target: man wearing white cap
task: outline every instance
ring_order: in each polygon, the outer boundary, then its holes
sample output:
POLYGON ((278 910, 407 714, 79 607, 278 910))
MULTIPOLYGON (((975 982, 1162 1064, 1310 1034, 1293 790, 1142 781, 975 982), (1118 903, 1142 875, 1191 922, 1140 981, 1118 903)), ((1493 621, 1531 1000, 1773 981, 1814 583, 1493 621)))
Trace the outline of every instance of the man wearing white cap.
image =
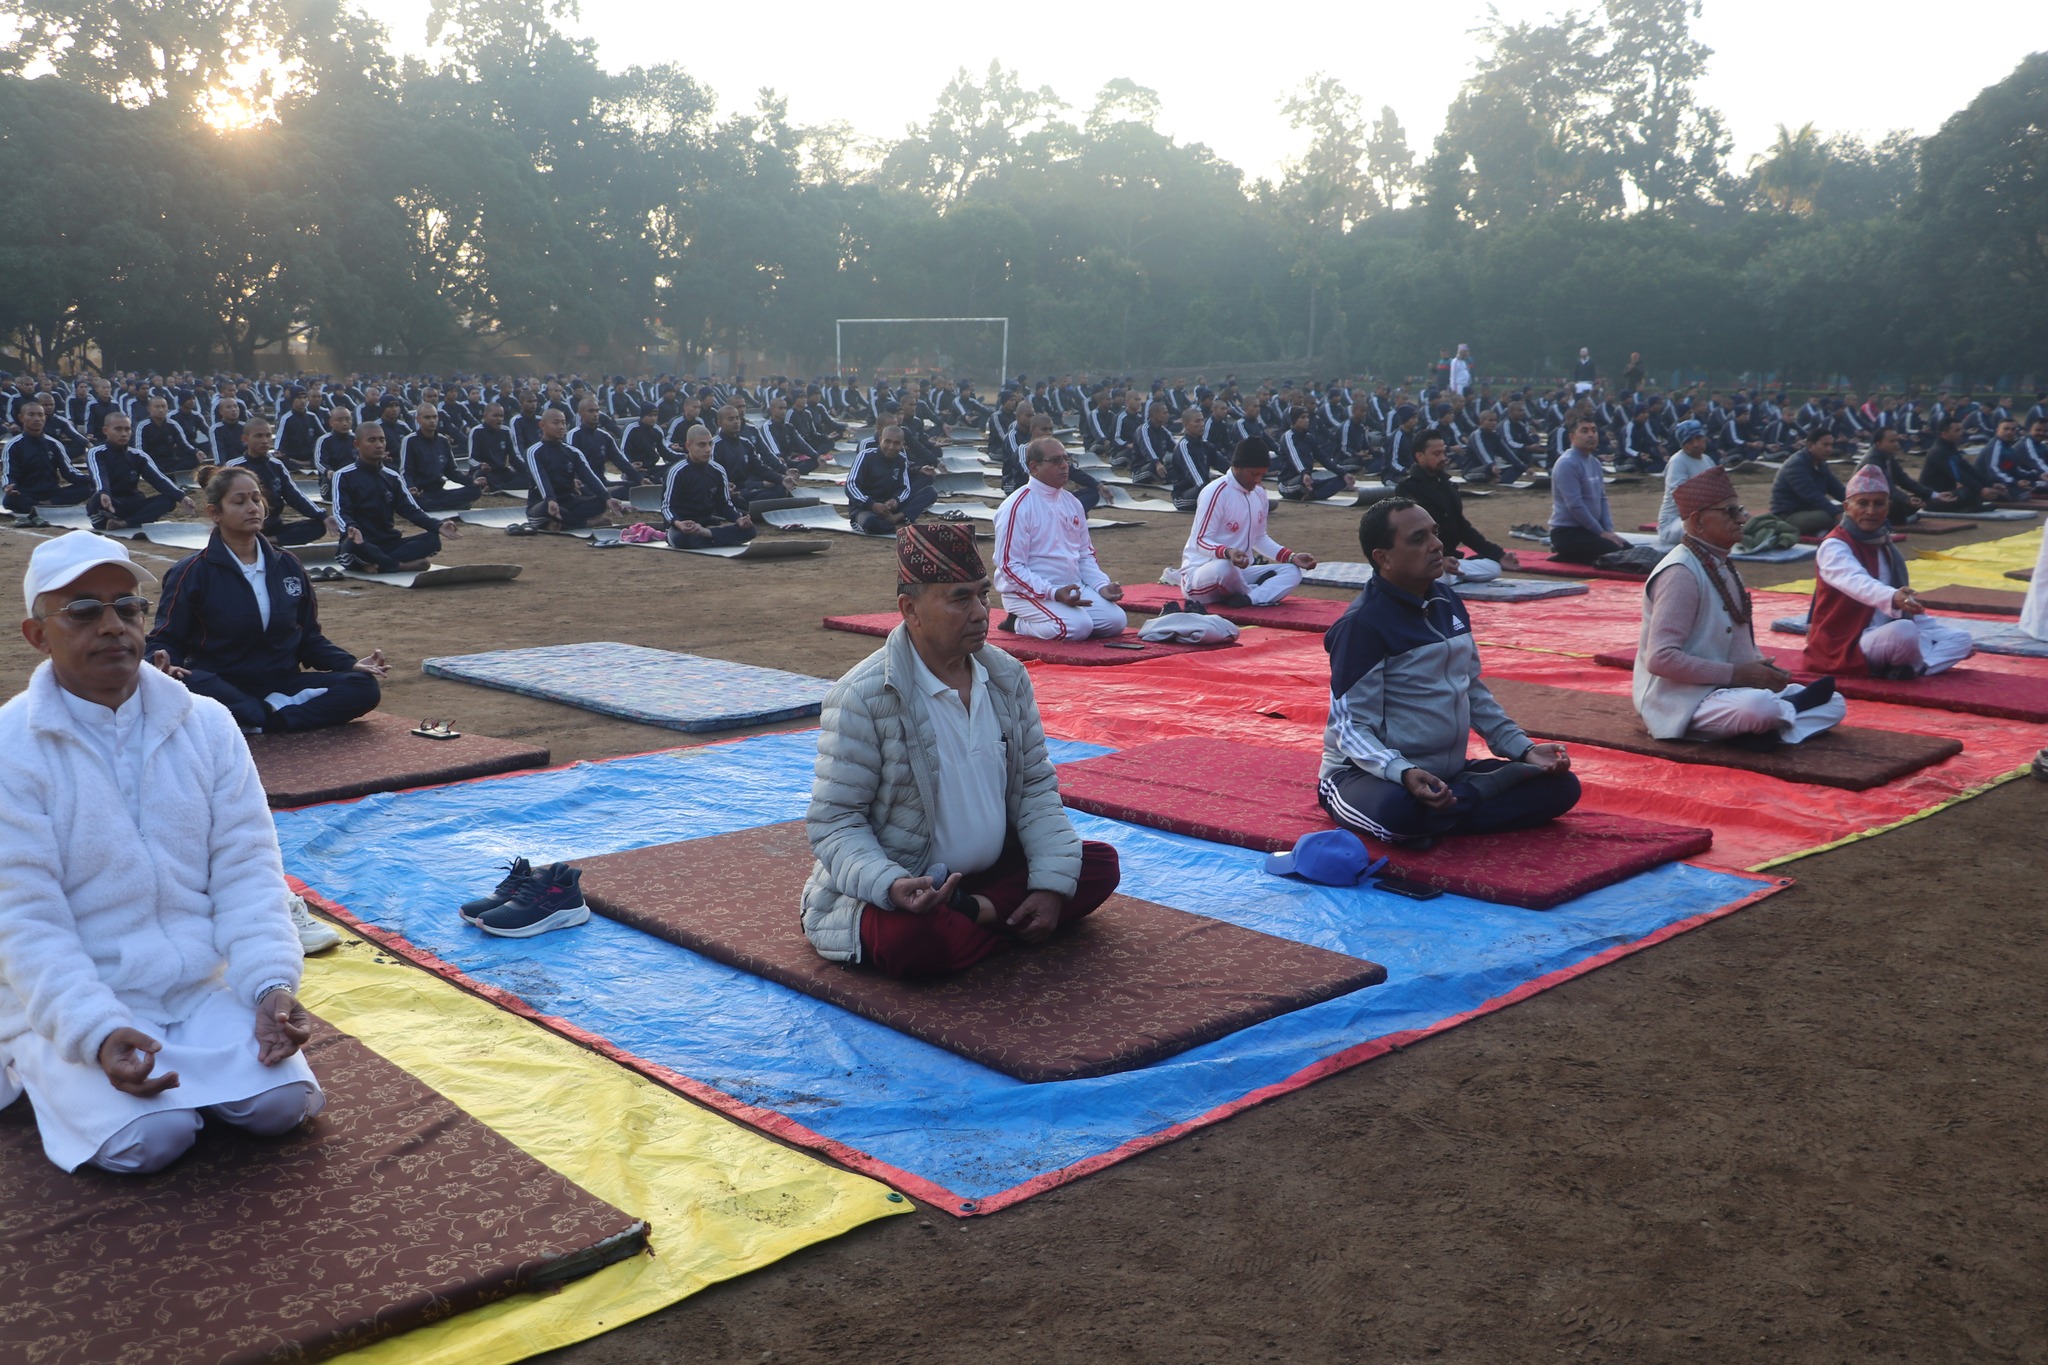
POLYGON ((123 1174, 159 1170, 190 1149, 206 1114, 263 1135, 282 1134, 321 1110, 325 1097, 300 1051, 311 1022, 295 998, 301 967, 275 833, 255 767, 230 713, 142 662, 151 604, 140 593, 148 578, 119 542, 79 530, 37 545, 25 577, 23 636, 48 659, 0 713, 0 884, 7 896, 0 922, 0 1107, 27 1090, 47 1156, 66 1171, 88 1164, 123 1174))
POLYGON ((1908 678, 1943 672, 1975 651, 1969 632, 1934 622, 1912 592, 1904 559, 1894 544, 1890 524, 1891 488, 1881 468, 1865 463, 1847 483, 1843 520, 1822 541, 1817 554, 1817 576, 1805 652, 1807 667, 1824 672, 1866 671, 1876 678, 1908 678))

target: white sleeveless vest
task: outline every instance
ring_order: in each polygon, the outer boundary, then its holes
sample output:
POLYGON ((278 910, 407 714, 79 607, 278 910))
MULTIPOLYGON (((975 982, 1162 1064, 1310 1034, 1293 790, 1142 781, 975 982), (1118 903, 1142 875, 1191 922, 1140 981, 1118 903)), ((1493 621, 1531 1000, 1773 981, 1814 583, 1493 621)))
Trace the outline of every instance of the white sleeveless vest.
POLYGON ((1711 686, 1679 682, 1652 674, 1646 665, 1650 653, 1648 588, 1660 574, 1682 568, 1695 578, 1703 607, 1684 645, 1686 654, 1733 662, 1741 650, 1737 642, 1745 638, 1745 627, 1732 618, 1699 559, 1688 546, 1680 543, 1661 560, 1646 583, 1645 609, 1634 667, 1632 699, 1651 736, 1662 739, 1683 739, 1702 700, 1717 688, 1711 686))

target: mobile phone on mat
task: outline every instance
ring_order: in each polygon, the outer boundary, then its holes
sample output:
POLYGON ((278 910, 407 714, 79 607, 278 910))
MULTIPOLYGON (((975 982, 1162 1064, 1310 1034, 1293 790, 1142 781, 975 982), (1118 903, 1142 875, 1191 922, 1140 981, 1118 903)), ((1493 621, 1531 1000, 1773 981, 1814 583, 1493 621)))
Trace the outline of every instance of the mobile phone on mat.
POLYGON ((1384 875, 1375 879, 1373 884, 1376 888, 1419 901, 1437 898, 1443 894, 1439 888, 1432 887, 1397 876, 1384 875))

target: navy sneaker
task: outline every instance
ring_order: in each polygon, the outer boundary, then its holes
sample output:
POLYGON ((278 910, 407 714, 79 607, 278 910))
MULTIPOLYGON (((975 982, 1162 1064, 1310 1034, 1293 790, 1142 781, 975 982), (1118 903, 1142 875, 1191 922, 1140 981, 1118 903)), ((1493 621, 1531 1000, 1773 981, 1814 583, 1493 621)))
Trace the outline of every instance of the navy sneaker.
POLYGON ((475 924, 482 915, 513 899, 533 878, 533 871, 527 859, 520 856, 507 865, 507 873, 490 895, 467 902, 460 907, 460 915, 468 923, 475 924))
POLYGON ((509 901, 479 917, 475 925, 485 932, 499 937, 525 938, 586 923, 590 914, 580 889, 580 870, 562 863, 538 870, 528 884, 509 901))

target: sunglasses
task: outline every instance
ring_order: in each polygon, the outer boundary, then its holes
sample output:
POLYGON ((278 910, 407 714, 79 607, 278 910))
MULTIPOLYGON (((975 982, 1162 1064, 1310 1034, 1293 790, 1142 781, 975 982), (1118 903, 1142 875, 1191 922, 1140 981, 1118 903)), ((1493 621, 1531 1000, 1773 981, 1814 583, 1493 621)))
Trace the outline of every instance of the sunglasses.
POLYGON ((61 616, 80 626, 94 625, 101 620, 106 609, 112 608, 122 622, 132 624, 140 621, 148 614, 151 605, 148 599, 132 595, 105 602, 92 598, 81 598, 68 603, 51 614, 61 616))

